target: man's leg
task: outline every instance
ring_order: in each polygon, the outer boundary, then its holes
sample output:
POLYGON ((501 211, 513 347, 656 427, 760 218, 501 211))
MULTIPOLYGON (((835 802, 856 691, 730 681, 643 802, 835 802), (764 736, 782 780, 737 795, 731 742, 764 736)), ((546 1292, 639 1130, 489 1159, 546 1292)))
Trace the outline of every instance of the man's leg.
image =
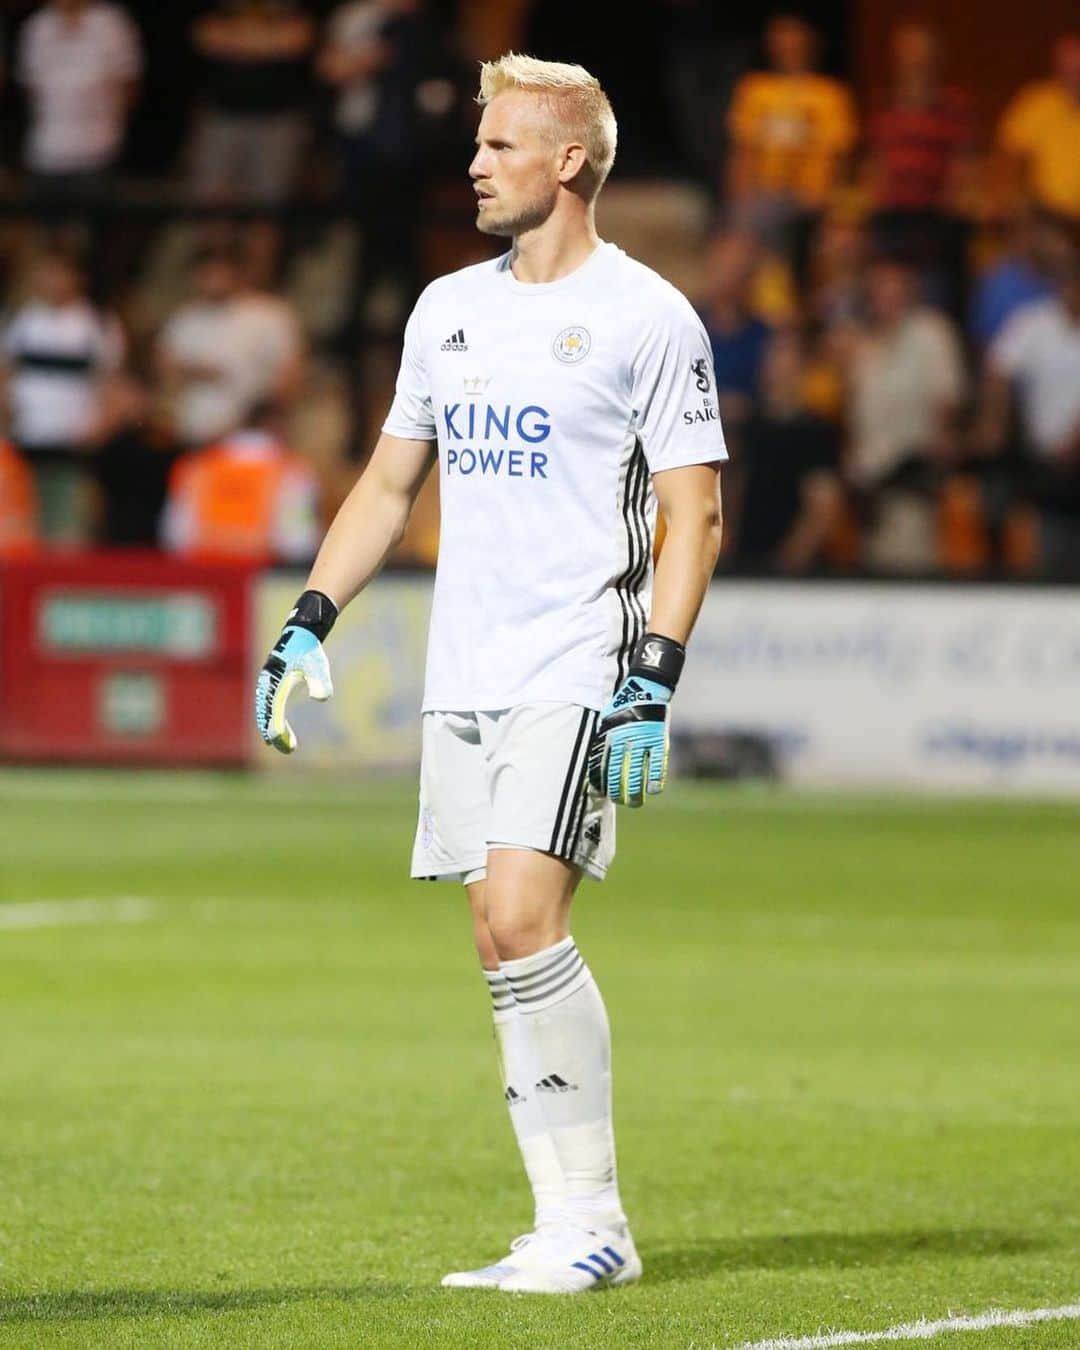
POLYGON ((474 940, 491 997, 504 1096, 535 1203, 534 1228, 539 1231, 557 1226, 562 1217, 563 1179, 558 1157, 547 1127, 535 1084, 539 1077, 508 982, 499 969, 499 958, 486 919, 486 881, 476 881, 467 886, 473 922, 474 940))
POLYGON ((538 1100, 564 1179, 563 1217, 572 1225, 591 1231, 626 1224, 617 1187, 611 1099, 611 1045, 608 1018, 597 985, 569 933, 569 908, 581 874, 578 867, 548 854, 523 849, 491 848, 484 891, 487 928, 516 1008, 519 1038, 538 1075, 526 1086, 538 1100))

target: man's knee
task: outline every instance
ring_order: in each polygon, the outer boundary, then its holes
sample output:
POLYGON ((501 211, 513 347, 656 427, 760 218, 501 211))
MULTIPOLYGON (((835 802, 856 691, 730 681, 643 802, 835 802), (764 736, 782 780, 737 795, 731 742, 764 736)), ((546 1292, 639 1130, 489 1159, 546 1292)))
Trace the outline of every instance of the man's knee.
POLYGON ((577 881, 577 872, 560 860, 547 855, 517 850, 494 850, 490 853, 485 892, 487 926, 500 960, 512 960, 531 955, 556 943, 567 935, 569 906, 577 881))
POLYGON ((560 940, 560 932, 549 915, 521 911, 514 906, 497 900, 489 911, 488 928, 500 961, 515 960, 545 949, 560 940))

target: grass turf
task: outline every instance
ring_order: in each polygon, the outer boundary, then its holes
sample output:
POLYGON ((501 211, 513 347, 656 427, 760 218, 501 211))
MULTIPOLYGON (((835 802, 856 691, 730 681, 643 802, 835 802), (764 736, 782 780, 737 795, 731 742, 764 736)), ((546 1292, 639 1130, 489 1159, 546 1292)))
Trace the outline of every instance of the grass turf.
MULTIPOLYGON (((647 1269, 638 1288, 565 1302, 438 1290, 444 1270, 493 1259, 530 1212, 496 1081, 486 996, 473 967, 461 892, 403 879, 413 823, 412 786, 184 776, 8 772, 0 776, 0 901, 147 897, 148 921, 0 932, 0 1344, 96 1346, 719 1346, 835 1328, 871 1330, 922 1317, 1071 1303, 1080 1297, 1080 836, 1075 809, 1065 805, 807 796, 678 785, 640 814, 622 816, 620 857, 606 886, 584 886, 574 930, 604 990, 615 1029, 617 1118, 624 1197, 647 1269)), ((957 1335, 971 1349, 1080 1346, 1080 1321, 957 1335)))

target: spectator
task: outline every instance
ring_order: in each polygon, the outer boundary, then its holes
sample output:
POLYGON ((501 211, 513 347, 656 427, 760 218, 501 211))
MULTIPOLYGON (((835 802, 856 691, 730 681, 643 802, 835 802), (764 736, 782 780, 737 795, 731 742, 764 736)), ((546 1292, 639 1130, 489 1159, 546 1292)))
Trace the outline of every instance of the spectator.
POLYGON ((1060 37, 1054 48, 1052 77, 1027 85, 1012 99, 999 124, 997 138, 1002 157, 1005 195, 1015 195, 1044 209, 1074 220, 1080 218, 1080 33, 1060 37))
POLYGON ((823 219, 814 239, 806 291, 806 311, 809 318, 829 335, 848 326, 865 316, 865 286, 864 281, 869 245, 867 232, 859 216, 848 210, 833 209, 823 219))
POLYGON ((871 118, 867 130, 867 179, 874 206, 881 212, 942 215, 957 210, 968 196, 975 149, 975 132, 971 100, 965 92, 943 82, 940 42, 934 29, 924 24, 907 23, 897 26, 892 33, 893 87, 885 103, 871 118))
POLYGON ((911 267, 897 260, 881 259, 872 264, 867 279, 868 319, 854 339, 849 359, 850 441, 847 474, 869 509, 864 560, 871 566, 887 570, 919 571, 932 567, 938 559, 932 496, 942 469, 956 454, 956 419, 965 391, 961 346, 947 317, 917 303, 911 267))
POLYGON ((835 427, 809 410, 805 402, 806 366, 801 338, 795 330, 782 330, 768 344, 763 367, 761 408, 744 430, 742 458, 743 480, 741 508, 737 517, 733 563, 739 569, 805 573, 821 563, 825 546, 843 510, 843 494, 838 472, 838 447, 835 427))
POLYGON ((1048 574, 1080 577, 1080 259, 1074 252, 1060 271, 1054 295, 1019 309, 1004 327, 989 353, 982 420, 986 449, 1012 451, 1011 458, 1021 497, 1035 504, 1040 514, 1039 551, 1042 567, 1048 574), (1017 427, 1019 442, 1010 447, 1013 425, 1017 427))
POLYGON ((194 294, 166 323, 158 340, 157 365, 171 410, 175 436, 183 446, 196 447, 217 439, 237 426, 245 408, 262 399, 291 402, 297 392, 302 368, 302 346, 299 328, 290 306, 278 297, 245 289, 241 259, 232 250, 217 248, 204 251, 195 259, 194 294))
POLYGON ((152 422, 150 392, 135 376, 125 372, 112 377, 104 391, 98 450, 93 460, 98 493, 96 541, 105 546, 154 548, 157 544, 168 476, 174 456, 171 445, 152 422))
POLYGON ((257 563, 304 563, 313 559, 321 534, 318 512, 319 482, 307 461, 286 447, 279 432, 280 411, 265 403, 253 410, 243 427, 207 448, 183 454, 172 469, 162 529, 162 543, 168 551, 187 557, 234 557, 257 563))
POLYGON ((988 348, 1013 313, 1033 301, 1043 299, 1053 293, 1050 274, 1067 246, 1055 222, 1036 212, 1025 210, 1010 224, 1010 236, 1003 255, 988 267, 976 283, 969 316, 970 332, 981 350, 988 348))
POLYGON ((336 93, 334 120, 341 150, 342 182, 345 200, 365 227, 364 293, 383 276, 394 276, 410 298, 415 290, 416 140, 416 94, 421 75, 422 21, 420 0, 351 0, 332 12, 318 60, 318 72, 336 93))
POLYGON ((856 138, 856 119, 851 96, 843 84, 815 72, 818 38, 809 24, 794 15, 784 14, 771 19, 764 38, 771 70, 744 75, 737 84, 729 116, 731 147, 728 169, 728 190, 735 222, 750 229, 771 247, 791 258, 801 278, 804 271, 809 237, 814 222, 842 177, 856 138))
POLYGON ((36 501, 32 474, 25 460, 8 441, 0 438, 0 558, 32 551, 36 542, 36 501))
POLYGON ((21 31, 16 56, 16 79, 27 88, 31 106, 25 161, 39 195, 54 198, 86 198, 101 194, 122 147, 127 118, 135 97, 143 63, 137 31, 121 7, 103 0, 51 0, 30 17, 21 31))
POLYGON ((240 269, 241 289, 235 301, 235 339, 237 353, 242 359, 245 396, 248 404, 269 400, 286 413, 291 410, 300 395, 306 370, 305 340, 297 310, 292 301, 271 288, 269 275, 258 267, 249 243, 248 254, 240 269))
POLYGON ((0 339, 12 438, 33 466, 42 537, 51 542, 75 546, 86 541, 89 529, 88 462, 100 413, 103 381, 123 363, 124 337, 116 320, 98 310, 87 298, 82 271, 73 257, 61 249, 45 251, 34 268, 30 298, 13 316, 0 339))
POLYGON ((192 151, 192 186, 198 200, 274 206, 285 200, 295 187, 308 130, 306 107, 308 64, 317 35, 311 18, 288 0, 237 0, 219 5, 192 25, 192 40, 202 64, 201 89, 203 104, 192 151))
POLYGON ((726 431, 734 437, 752 414, 763 358, 773 330, 752 311, 752 294, 759 251, 754 238, 746 233, 732 232, 716 237, 707 257, 708 295, 702 316, 712 347, 719 405, 726 431))
POLYGON ((897 26, 892 33, 893 86, 887 101, 870 120, 867 135, 866 181, 875 210, 872 234, 884 252, 902 252, 917 262, 934 294, 954 311, 958 310, 964 267, 965 228, 962 216, 972 197, 975 165, 975 133, 971 101, 963 91, 943 83, 940 44, 935 30, 925 24, 907 23, 897 26))

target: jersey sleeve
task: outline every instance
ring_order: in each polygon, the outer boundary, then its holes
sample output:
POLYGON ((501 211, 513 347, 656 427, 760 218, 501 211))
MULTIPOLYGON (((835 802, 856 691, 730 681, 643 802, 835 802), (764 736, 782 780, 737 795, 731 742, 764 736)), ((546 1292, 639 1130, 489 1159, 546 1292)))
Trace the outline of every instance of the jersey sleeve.
POLYGON ((437 437, 428 374, 422 348, 421 331, 421 315, 422 297, 413 311, 406 326, 401 360, 394 399, 382 429, 385 433, 405 439, 429 441, 437 437))
POLYGON ((728 458, 721 426, 711 347, 704 328, 689 304, 679 296, 680 303, 669 306, 647 327, 633 364, 631 382, 632 407, 636 431, 651 473, 688 465, 724 461, 728 458))

